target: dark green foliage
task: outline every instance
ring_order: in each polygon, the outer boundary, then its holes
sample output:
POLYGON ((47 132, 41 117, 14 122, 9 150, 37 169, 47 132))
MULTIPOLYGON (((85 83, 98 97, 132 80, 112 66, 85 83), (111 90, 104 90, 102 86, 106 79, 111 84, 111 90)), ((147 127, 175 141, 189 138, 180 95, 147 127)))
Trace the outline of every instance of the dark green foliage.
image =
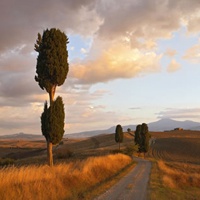
POLYGON ((68 52, 66 46, 68 42, 68 39, 66 35, 58 29, 53 28, 49 30, 48 29, 44 31, 42 37, 38 32, 38 38, 35 45, 35 50, 39 53, 38 55, 36 69, 37 76, 35 76, 35 80, 37 81, 39 85, 42 89, 46 89, 47 92, 50 93, 53 87, 59 86, 63 84, 67 76, 68 70, 68 52))
POLYGON ((62 99, 59 95, 56 100, 53 103, 51 107, 50 105, 50 126, 51 124, 50 133, 50 138, 52 143, 55 144, 59 143, 61 140, 64 134, 64 118, 65 120, 64 105, 62 99))
POLYGON ((138 125, 136 128, 135 135, 135 145, 136 143, 139 147, 139 152, 144 152, 144 153, 148 152, 149 148, 149 143, 150 135, 149 133, 147 124, 143 123, 142 125, 138 125))
POLYGON ((115 136, 115 141, 118 143, 122 143, 123 141, 123 131, 122 126, 118 124, 116 127, 115 136))
POLYGON ((8 158, 0 158, 0 166, 2 166, 13 165, 15 161, 14 159, 8 158))
POLYGON ((142 132, 141 132, 143 140, 143 145, 142 152, 148 152, 149 148, 149 141, 150 137, 147 124, 143 123, 142 126, 142 132))
POLYGON ((126 147, 123 151, 124 154, 131 156, 133 155, 133 153, 137 151, 137 145, 130 145, 126 146, 126 147))
POLYGON ((41 125, 42 133, 45 137, 47 141, 53 143, 51 144, 56 144, 60 142, 63 136, 64 132, 64 120, 65 116, 64 109, 64 105, 61 97, 58 96, 56 100, 52 103, 52 105, 48 108, 47 102, 45 102, 44 109, 44 111, 41 116, 41 125))
POLYGON ((41 116, 41 127, 42 133, 46 139, 46 141, 50 141, 49 132, 49 128, 50 130, 49 125, 50 127, 49 122, 49 113, 47 100, 44 105, 44 110, 41 116))
POLYGON ((141 125, 137 125, 135 133, 135 140, 134 138, 136 146, 138 144, 139 145, 141 141, 141 137, 140 132, 141 134, 141 128, 142 126, 141 125))
POLYGON ((115 140, 118 144, 119 142, 119 151, 120 149, 120 143, 124 142, 123 141, 123 131, 122 126, 118 124, 116 127, 115 134, 115 140))

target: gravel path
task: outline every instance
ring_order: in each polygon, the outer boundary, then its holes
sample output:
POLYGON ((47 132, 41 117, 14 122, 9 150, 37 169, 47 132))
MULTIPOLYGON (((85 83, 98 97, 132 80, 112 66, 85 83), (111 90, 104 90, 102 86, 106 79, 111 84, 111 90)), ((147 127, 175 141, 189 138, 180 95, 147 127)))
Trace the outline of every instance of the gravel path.
POLYGON ((108 190, 103 194, 96 198, 94 199, 97 200, 145 200, 147 195, 147 186, 149 178, 149 176, 151 168, 151 163, 150 161, 139 158, 134 158, 138 163, 131 172, 130 172, 124 177, 115 185, 108 190))

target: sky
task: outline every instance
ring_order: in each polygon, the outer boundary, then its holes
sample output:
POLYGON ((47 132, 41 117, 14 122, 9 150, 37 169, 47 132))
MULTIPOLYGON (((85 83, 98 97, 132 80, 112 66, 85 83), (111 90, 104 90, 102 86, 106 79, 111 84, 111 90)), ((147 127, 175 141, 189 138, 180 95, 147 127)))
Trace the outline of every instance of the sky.
POLYGON ((69 72, 65 83, 56 89, 56 96, 62 96, 65 106, 65 134, 91 130, 107 129, 118 124, 124 125, 146 123, 157 121, 164 118, 169 118, 179 120, 191 120, 200 122, 200 0, 194 0, 99 0, 36 0, 32 1, 26 0, 0 0, 0 135, 11 134, 22 132, 32 134, 41 134, 40 116, 43 111, 44 102, 49 99, 46 91, 40 89, 34 78, 36 71, 37 53, 34 48, 38 32, 42 34, 45 29, 58 28, 66 34, 70 41, 67 47, 69 54, 68 60, 69 64, 69 72))

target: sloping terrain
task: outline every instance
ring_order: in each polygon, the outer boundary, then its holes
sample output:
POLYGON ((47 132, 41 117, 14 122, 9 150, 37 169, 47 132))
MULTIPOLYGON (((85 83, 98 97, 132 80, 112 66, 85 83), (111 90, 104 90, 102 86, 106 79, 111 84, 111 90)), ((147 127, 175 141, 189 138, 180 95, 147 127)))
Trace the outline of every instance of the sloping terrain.
POLYGON ((196 164, 200 164, 200 132, 198 131, 172 131, 168 132, 152 133, 152 137, 156 138, 155 139, 155 143, 152 146, 149 153, 150 157, 153 157, 157 159, 161 159, 167 161, 184 162, 196 164))
MULTIPOLYGON (((105 135, 100 135, 88 138, 76 139, 66 139, 65 137, 60 145, 55 145, 53 149, 55 157, 55 161, 57 160, 56 157, 57 152, 63 152, 68 151, 72 152, 74 158, 86 158, 84 157, 103 155, 110 153, 110 151, 118 149, 118 145, 115 141, 114 134, 103 134, 105 135)), ((45 139, 39 140, 19 140, 5 139, 0 141, 0 158, 7 158, 16 159, 19 164, 23 158, 23 163, 26 163, 26 159, 29 159, 28 163, 34 163, 34 157, 37 157, 37 162, 44 161, 44 156, 46 156, 46 143, 45 139)), ((124 148, 134 143, 133 138, 134 137, 125 132, 124 137, 124 141, 121 145, 121 148, 124 148)))

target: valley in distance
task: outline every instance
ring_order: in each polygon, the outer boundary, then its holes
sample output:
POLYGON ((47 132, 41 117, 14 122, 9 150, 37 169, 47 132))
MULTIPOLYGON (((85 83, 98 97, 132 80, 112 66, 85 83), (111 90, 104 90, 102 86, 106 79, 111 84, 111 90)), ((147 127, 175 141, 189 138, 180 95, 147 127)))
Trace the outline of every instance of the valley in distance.
MULTIPOLYGON (((111 184, 104 181, 102 174, 106 174, 105 168, 108 167, 109 174, 115 168, 109 164, 115 162, 115 167, 123 163, 130 162, 123 158, 116 158, 116 154, 118 146, 114 138, 115 126, 108 129, 69 134, 65 134, 63 139, 59 145, 54 146, 53 150, 55 165, 55 174, 50 171, 47 173, 50 168, 46 165, 46 143, 45 138, 41 135, 33 135, 21 133, 10 135, 0 136, 0 158, 1 164, 5 161, 12 162, 9 164, 16 166, 16 172, 14 167, 8 168, 3 165, 1 165, 0 172, 1 181, 0 186, 0 199, 15 199, 15 197, 20 195, 25 199, 35 199, 37 194, 37 199, 66 199, 67 194, 69 199, 73 200, 78 199, 92 199, 97 196, 102 190, 107 188, 106 184, 111 184), (48 186, 51 190, 51 193, 44 188, 48 186), (97 177, 103 180, 95 183, 97 177), (103 170, 98 168, 97 163, 99 163, 103 170), (83 174, 83 172, 89 173, 89 177, 83 174), (99 172, 93 176, 92 172, 99 172), (50 179, 54 180, 52 185, 50 179), (27 173, 24 176, 23 171, 27 173), (90 182, 81 182, 86 180, 90 182), (75 169, 75 174, 72 173, 75 169), (87 190, 86 186, 90 187, 87 190), (76 174, 80 171, 79 175, 76 174)), ((180 199, 184 200, 189 199, 198 199, 200 195, 200 123, 191 121, 178 121, 170 119, 162 119, 156 122, 149 123, 148 127, 154 142, 150 147, 149 151, 145 159, 150 160, 152 165, 147 190, 148 198, 165 200, 170 199, 180 199), (173 130, 179 128, 181 130, 173 130)), ((134 143, 134 139, 133 135, 135 131, 136 125, 123 126, 124 139, 121 145, 121 153, 131 156, 138 156, 134 143), (128 127, 132 131, 130 135, 127 131, 128 127)), ((107 181, 116 182, 120 179, 113 176, 115 178, 105 178, 107 181)), ((120 168, 116 168, 115 174, 119 174, 120 168)), ((136 163, 125 165, 135 167, 136 163)))
MULTIPOLYGON (((154 122, 148 123, 148 125, 149 131, 154 132, 171 131, 175 129, 176 128, 181 128, 184 130, 191 130, 200 131, 200 122, 196 122, 188 120, 184 121, 181 121, 173 120, 169 118, 165 118, 154 122)), ((64 134, 64 138, 83 138, 90 137, 102 134, 105 134, 114 133, 115 131, 116 126, 113 126, 109 128, 104 130, 98 130, 86 131, 75 133, 70 134, 66 133, 64 134)), ((30 134, 22 133, 23 132, 14 134, 6 135, 0 135, 0 139, 22 139, 33 140, 42 139, 45 137, 41 135, 43 134, 30 134)), ((124 126, 122 125, 124 133, 129 128, 132 130, 130 131, 135 131, 137 125, 128 125, 124 126)))

